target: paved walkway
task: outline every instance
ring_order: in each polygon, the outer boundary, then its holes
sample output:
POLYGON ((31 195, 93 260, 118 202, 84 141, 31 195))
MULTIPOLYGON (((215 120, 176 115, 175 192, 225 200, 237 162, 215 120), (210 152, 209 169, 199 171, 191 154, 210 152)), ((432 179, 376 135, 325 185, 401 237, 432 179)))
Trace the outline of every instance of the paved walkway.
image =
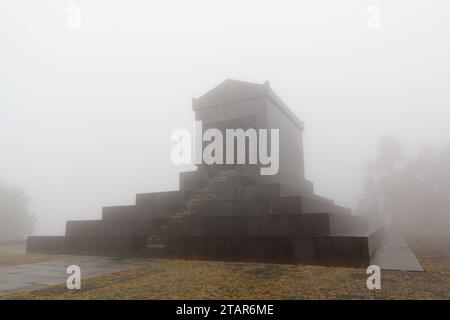
POLYGON ((384 238, 371 260, 371 264, 378 265, 381 269, 388 270, 415 271, 425 271, 417 259, 414 253, 404 238, 400 234, 400 233, 393 230, 386 230, 384 238))
POLYGON ((47 286, 65 283, 69 275, 65 273, 69 265, 78 265, 81 270, 81 286, 84 278, 96 276, 141 266, 157 261, 157 259, 123 259, 107 257, 89 256, 75 256, 63 259, 30 264, 4 267, 0 267, 0 295, 3 295, 14 292, 42 288, 47 286))

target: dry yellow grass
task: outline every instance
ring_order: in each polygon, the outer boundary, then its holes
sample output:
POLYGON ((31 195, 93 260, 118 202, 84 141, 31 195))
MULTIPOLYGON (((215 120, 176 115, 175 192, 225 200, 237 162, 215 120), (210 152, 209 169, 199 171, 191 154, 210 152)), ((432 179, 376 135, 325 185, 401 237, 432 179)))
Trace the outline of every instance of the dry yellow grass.
POLYGON ((69 291, 62 285, 40 290, 13 294, 5 298, 12 299, 450 299, 450 274, 448 269, 449 261, 439 267, 440 259, 436 265, 439 272, 416 273, 412 272, 382 272, 382 289, 378 291, 369 291, 366 287, 366 275, 364 269, 342 268, 331 268, 315 266, 292 266, 269 264, 215 262, 200 261, 168 260, 134 270, 129 270, 91 279, 87 279, 82 282, 82 289, 78 291, 69 291))
POLYGON ((11 266, 27 264, 59 259, 63 257, 62 255, 38 254, 26 254, 23 245, 12 245, 8 246, 0 246, 0 267, 5 266, 11 266))

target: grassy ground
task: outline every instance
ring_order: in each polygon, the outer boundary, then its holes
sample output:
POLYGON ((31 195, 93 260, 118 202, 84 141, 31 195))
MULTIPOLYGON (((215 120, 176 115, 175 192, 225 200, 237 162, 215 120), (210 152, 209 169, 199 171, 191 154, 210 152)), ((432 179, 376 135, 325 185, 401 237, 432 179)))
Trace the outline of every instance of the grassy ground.
POLYGON ((52 260, 59 259, 63 256, 59 255, 39 254, 26 254, 25 252, 24 245, 2 245, 0 248, 0 267, 7 266, 12 266, 40 262, 52 260))
POLYGON ((64 285, 54 286, 46 289, 14 294, 4 297, 8 299, 429 299, 450 299, 450 235, 442 235, 432 238, 421 235, 407 235, 408 240, 427 272, 414 272, 382 271, 382 290, 369 291, 366 286, 367 276, 364 269, 350 268, 332 268, 316 266, 299 266, 253 263, 241 263, 175 260, 166 260, 141 268, 115 273, 100 277, 82 280, 82 289, 77 291, 68 291, 64 285))

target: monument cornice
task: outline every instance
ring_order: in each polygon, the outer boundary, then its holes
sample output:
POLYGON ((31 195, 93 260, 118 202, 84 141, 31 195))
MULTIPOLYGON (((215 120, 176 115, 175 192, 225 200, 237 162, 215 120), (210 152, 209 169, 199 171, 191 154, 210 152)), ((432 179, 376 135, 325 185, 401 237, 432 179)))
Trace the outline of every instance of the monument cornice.
POLYGON ((261 93, 250 97, 227 101, 222 103, 213 103, 215 104, 203 103, 201 102, 202 98, 206 96, 206 94, 199 98, 192 98, 192 110, 195 111, 204 110, 213 108, 217 108, 237 103, 262 99, 268 99, 300 129, 303 131, 304 129, 304 124, 287 106, 276 94, 270 87, 268 80, 263 84, 259 84, 241 81, 233 80, 227 80, 221 84, 211 91, 218 89, 224 84, 228 82, 232 82, 236 84, 240 84, 249 86, 253 86, 258 89, 261 93))

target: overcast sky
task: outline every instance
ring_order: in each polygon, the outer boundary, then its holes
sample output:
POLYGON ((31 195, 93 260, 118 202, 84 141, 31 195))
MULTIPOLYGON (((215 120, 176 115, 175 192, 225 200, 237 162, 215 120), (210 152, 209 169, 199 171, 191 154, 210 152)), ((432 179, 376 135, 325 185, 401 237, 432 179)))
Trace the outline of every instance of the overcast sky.
POLYGON ((272 88, 305 124, 306 177, 314 182, 317 194, 332 198, 342 205, 353 206, 361 192, 361 185, 365 164, 374 157, 376 143, 384 134, 393 134, 405 145, 407 153, 413 153, 425 142, 431 143, 439 148, 450 142, 450 3, 446 0, 420 1, 405 0, 251 1, 204 1, 21 0, 0 2, 0 182, 21 187, 32 197, 31 209, 39 219, 35 234, 63 234, 66 219, 100 219, 101 206, 133 204, 136 193, 178 189, 178 168, 170 162, 170 133, 178 127, 192 128, 191 97, 198 97, 227 78, 261 83, 269 79, 272 88))

